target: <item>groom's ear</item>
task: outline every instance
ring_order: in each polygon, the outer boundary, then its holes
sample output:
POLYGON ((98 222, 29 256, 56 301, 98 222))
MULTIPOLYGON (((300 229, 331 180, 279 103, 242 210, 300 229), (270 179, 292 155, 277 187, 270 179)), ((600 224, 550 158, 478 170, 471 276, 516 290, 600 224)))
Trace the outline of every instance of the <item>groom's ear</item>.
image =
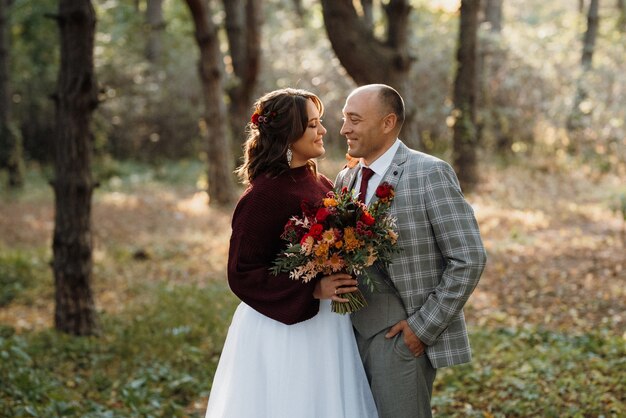
POLYGON ((385 133, 388 133, 396 129, 398 117, 395 113, 390 113, 383 118, 383 129, 385 133))

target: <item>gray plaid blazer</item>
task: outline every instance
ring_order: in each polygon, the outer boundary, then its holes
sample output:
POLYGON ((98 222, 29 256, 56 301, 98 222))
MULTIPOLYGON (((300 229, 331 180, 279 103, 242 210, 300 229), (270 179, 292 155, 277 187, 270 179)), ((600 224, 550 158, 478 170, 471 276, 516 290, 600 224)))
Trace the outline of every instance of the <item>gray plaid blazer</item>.
MULTIPOLYGON (((388 170, 383 177, 382 182, 389 182, 394 188, 395 194, 390 213, 397 218, 398 245, 403 250, 394 257, 392 264, 383 272, 396 289, 404 307, 409 326, 426 346, 426 354, 435 368, 464 363, 471 361, 471 351, 462 308, 476 286, 486 264, 486 255, 473 210, 464 198, 456 176, 449 164, 435 157, 413 150, 401 143, 388 170)), ((335 182, 336 187, 353 187, 359 170, 358 166, 351 169, 346 168, 339 173, 335 182)))

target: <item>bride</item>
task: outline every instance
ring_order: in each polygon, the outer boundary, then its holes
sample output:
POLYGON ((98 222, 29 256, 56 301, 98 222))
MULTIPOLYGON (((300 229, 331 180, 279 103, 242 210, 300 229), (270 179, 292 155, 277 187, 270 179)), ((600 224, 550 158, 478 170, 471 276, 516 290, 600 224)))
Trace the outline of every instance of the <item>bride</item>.
POLYGON ((244 163, 237 172, 247 187, 234 210, 228 262, 228 278, 231 289, 242 301, 234 314, 214 379, 206 413, 206 418, 352 418, 376 418, 377 412, 356 345, 349 317, 331 312, 330 301, 348 302, 340 295, 356 290, 356 280, 345 274, 335 274, 305 283, 290 279, 287 274, 272 275, 269 270, 273 261, 285 244, 280 237, 289 218, 301 213, 300 204, 305 200, 312 202, 320 200, 332 187, 330 180, 317 172, 313 159, 325 154, 323 135, 327 132, 320 122, 324 107, 318 97, 308 91, 288 88, 266 94, 255 103, 255 111, 248 126, 244 163))

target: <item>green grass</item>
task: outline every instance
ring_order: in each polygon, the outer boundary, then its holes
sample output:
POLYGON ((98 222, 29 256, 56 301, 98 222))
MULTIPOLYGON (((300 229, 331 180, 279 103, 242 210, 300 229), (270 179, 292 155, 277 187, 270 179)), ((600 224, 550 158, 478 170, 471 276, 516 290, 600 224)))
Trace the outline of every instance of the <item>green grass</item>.
POLYGON ((438 417, 618 417, 626 415, 626 343, 623 337, 599 333, 579 335, 568 335, 530 328, 522 330, 502 329, 496 330, 480 329, 471 333, 474 356, 474 361, 466 365, 440 370, 437 378, 433 402, 438 417))
MULTIPOLYGON (((206 165, 203 161, 195 160, 165 161, 151 164, 134 161, 126 161, 114 160, 108 157, 102 157, 93 161, 92 168, 92 176, 102 190, 109 191, 131 191, 139 187, 156 186, 165 184, 172 185, 193 187, 199 183, 206 182, 206 165)), ((10 189, 7 185, 7 175, 4 170, 0 170, 0 198, 9 200, 16 199, 23 201, 35 201, 43 199, 49 199, 53 197, 53 191, 49 183, 54 178, 54 169, 52 165, 42 165, 35 163, 30 163, 25 171, 24 187, 16 190, 10 189)))
POLYGON ((193 186, 206 177, 206 166, 203 162, 186 160, 164 162, 160 164, 149 164, 133 161, 122 161, 103 158, 95 163, 93 167, 94 177, 99 182, 104 190, 132 190, 136 187, 150 185, 188 185, 193 186))
POLYGON ((24 300, 27 296, 28 291, 32 289, 45 280, 47 267, 44 250, 34 251, 9 250, 0 248, 0 308, 7 305, 17 298, 22 298, 23 303, 29 300, 24 300))
MULTIPOLYGON (((9 327, 0 328, 0 356, 3 366, 0 372, 0 416, 24 417, 37 416, 94 417, 162 417, 199 416, 187 408, 197 399, 207 396, 224 338, 236 301, 223 283, 207 287, 179 286, 170 288, 161 284, 143 289, 151 294, 150 300, 141 305, 133 306, 118 316, 102 316, 102 336, 89 338, 71 337, 50 330, 16 336, 9 327)), ((470 364, 440 370, 436 382, 433 403, 437 417, 617 417, 626 415, 626 385, 623 378, 626 373, 626 346, 622 337, 603 334, 567 335, 530 328, 522 330, 474 330, 471 335, 475 358, 470 364)))
POLYGON ((17 335, 8 327, 0 328, 0 356, 2 363, 0 374, 0 416, 23 417, 39 416, 90 417, 160 417, 194 416, 184 411, 194 401, 208 393, 223 341, 236 301, 224 284, 215 284, 202 288, 188 286, 168 287, 159 285, 152 289, 152 300, 140 306, 134 306, 117 316, 101 316, 102 334, 98 337, 71 337, 51 330, 17 335))

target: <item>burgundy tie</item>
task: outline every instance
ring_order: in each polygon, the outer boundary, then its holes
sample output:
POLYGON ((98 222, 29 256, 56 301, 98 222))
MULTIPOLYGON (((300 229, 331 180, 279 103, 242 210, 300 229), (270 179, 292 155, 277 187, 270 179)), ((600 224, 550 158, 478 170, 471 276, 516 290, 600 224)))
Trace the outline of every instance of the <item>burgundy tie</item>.
POLYGON ((359 200, 365 203, 366 195, 367 191, 368 183, 370 179, 373 175, 374 171, 369 168, 363 166, 362 171, 362 177, 359 192, 359 200))

